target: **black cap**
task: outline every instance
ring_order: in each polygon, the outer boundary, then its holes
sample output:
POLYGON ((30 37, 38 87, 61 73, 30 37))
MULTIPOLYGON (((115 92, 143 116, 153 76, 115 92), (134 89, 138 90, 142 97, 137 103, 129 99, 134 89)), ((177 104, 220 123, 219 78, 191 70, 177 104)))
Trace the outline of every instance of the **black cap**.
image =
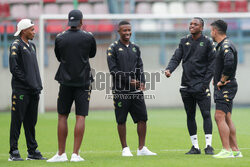
POLYGON ((82 20, 83 16, 81 11, 79 10, 74 10, 70 11, 70 12, 68 16, 68 25, 71 27, 76 27, 80 24, 80 20, 82 20))

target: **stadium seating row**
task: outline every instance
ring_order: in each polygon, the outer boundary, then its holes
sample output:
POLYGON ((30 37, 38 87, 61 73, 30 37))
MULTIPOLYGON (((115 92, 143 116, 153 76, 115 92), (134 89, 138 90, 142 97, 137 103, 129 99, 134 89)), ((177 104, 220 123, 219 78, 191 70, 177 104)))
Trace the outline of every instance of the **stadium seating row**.
MULTIPOLYGON (((250 5, 247 0, 237 0, 232 2, 230 1, 220 1, 216 2, 210 1, 205 1, 201 3, 194 1, 189 1, 185 3, 175 1, 167 3, 165 2, 156 2, 152 3, 148 2, 143 2, 137 3, 135 13, 143 14, 146 13, 160 14, 171 13, 173 14, 178 13, 204 13, 227 12, 248 12, 248 5, 250 5)), ((64 3, 45 3, 43 9, 41 8, 39 3, 32 3, 26 6, 24 3, 8 4, 14 1, 13 0, 9 0, 8 3, 0 3, 0 17, 7 17, 11 16, 13 18, 24 18, 28 16, 33 19, 34 18, 38 18, 42 13, 51 14, 64 14, 69 12, 73 7, 73 3, 65 3, 70 0, 43 0, 49 2, 66 2, 64 3)), ((104 3, 79 3, 79 9, 85 14, 108 14, 108 6, 104 3)), ((128 3, 125 3, 124 10, 125 13, 130 13, 130 7, 128 3)), ((90 1, 92 0, 80 0, 83 2, 90 1)), ((21 0, 14 0, 17 2, 21 2, 21 0)), ((26 2, 30 0, 25 0, 26 2)), ((32 0, 33 2, 37 0, 32 0)), ((94 0, 99 1, 101 0, 94 0)))

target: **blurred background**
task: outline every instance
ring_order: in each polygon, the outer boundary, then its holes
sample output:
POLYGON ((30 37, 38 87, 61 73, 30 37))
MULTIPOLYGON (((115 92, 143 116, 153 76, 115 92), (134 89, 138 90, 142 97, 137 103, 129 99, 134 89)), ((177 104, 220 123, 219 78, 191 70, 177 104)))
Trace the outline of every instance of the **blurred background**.
MULTIPOLYGON (((84 16, 89 15, 119 14, 150 15, 162 15, 171 16, 169 19, 128 19, 132 24, 133 34, 131 40, 140 46, 145 71, 159 73, 159 81, 155 86, 155 90, 146 91, 145 94, 155 95, 153 99, 147 99, 146 104, 150 108, 182 107, 182 102, 179 91, 182 69, 180 65, 173 74, 171 78, 167 79, 161 72, 167 66, 168 62, 178 45, 181 38, 189 34, 188 27, 191 18, 175 19, 173 16, 179 16, 192 15, 196 17, 218 13, 218 17, 210 18, 204 18, 205 23, 204 34, 210 37, 210 23, 215 20, 220 18, 220 14, 225 13, 232 17, 225 19, 228 23, 228 35, 237 47, 239 61, 237 74, 237 78, 239 85, 238 93, 235 99, 235 105, 240 106, 250 106, 250 101, 248 95, 250 95, 250 90, 249 86, 250 80, 249 74, 250 72, 250 1, 246 0, 183 0, 179 1, 171 0, 0 0, 0 111, 10 111, 11 99, 11 76, 8 66, 9 47, 14 39, 13 35, 16 30, 16 25, 19 20, 23 18, 29 18, 34 21, 37 34, 33 42, 37 45, 37 54, 39 50, 39 16, 46 14, 52 15, 57 14, 67 15, 71 9, 78 9, 82 11, 84 16), (244 18, 234 17, 240 13, 249 16, 244 18)), ((44 80, 43 85, 46 111, 52 110, 56 110, 56 105, 59 85, 54 79, 55 74, 59 64, 56 59, 54 53, 54 40, 57 34, 67 29, 67 20, 57 19, 47 19, 44 28, 45 33, 44 40, 44 80)), ((92 32, 96 39, 98 47, 96 57, 91 60, 91 66, 97 72, 108 72, 106 57, 106 51, 110 44, 119 39, 117 32, 117 23, 122 20, 102 19, 93 20, 84 20, 83 30, 92 32)), ((113 109, 113 101, 109 99, 105 99, 106 92, 104 91, 93 91, 91 95, 90 109, 113 109)), ((211 84, 211 93, 214 87, 211 84)))

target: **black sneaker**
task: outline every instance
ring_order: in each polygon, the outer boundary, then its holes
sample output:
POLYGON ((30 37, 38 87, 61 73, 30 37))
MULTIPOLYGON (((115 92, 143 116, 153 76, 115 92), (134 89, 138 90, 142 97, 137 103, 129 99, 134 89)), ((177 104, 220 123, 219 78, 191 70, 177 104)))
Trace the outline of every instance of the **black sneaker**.
POLYGON ((192 147, 189 152, 185 153, 186 154, 201 154, 201 153, 200 149, 198 149, 193 146, 192 147))
POLYGON ((43 157, 40 151, 39 150, 35 150, 35 152, 31 154, 29 152, 28 154, 28 158, 27 156, 26 160, 47 160, 47 158, 43 157))
POLYGON ((10 157, 9 157, 8 161, 23 161, 23 160, 20 155, 19 152, 19 150, 15 150, 10 153, 10 157))
POLYGON ((212 146, 209 145, 204 149, 205 153, 205 154, 212 155, 214 154, 214 150, 212 146))

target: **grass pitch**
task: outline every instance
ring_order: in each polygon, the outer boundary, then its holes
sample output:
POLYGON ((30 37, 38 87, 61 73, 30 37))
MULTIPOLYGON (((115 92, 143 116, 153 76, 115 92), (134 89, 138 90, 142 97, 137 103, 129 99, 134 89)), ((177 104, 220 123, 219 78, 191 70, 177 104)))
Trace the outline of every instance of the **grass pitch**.
MULTIPOLYGON (((90 111, 86 121, 86 129, 80 154, 85 160, 84 162, 72 163, 74 162, 56 163, 48 163, 45 161, 33 161, 13 162, 8 162, 10 116, 10 112, 0 113, 0 125, 1 129, 0 138, 0 167, 18 166, 27 167, 45 167, 49 166, 54 167, 89 166, 94 167, 98 166, 107 167, 132 167, 165 166, 174 167, 172 166, 194 167, 198 166, 202 167, 219 166, 217 167, 230 166, 238 167, 241 166, 250 166, 250 128, 249 124, 250 112, 250 108, 237 108, 233 110, 233 118, 237 131, 237 137, 239 146, 243 154, 244 158, 222 159, 215 159, 208 155, 204 155, 205 139, 203 129, 203 123, 200 112, 198 110, 196 116, 198 131, 198 137, 199 145, 202 150, 202 155, 184 155, 191 148, 191 143, 186 124, 186 115, 184 109, 169 109, 155 110, 149 109, 148 114, 149 118, 146 141, 146 145, 149 149, 158 154, 157 156, 148 156, 140 157, 136 156, 136 151, 138 144, 138 140, 136 132, 136 126, 132 121, 129 115, 127 125, 127 142, 134 155, 133 157, 121 157, 121 148, 116 126, 114 111, 90 111)), ((38 149, 42 152, 44 156, 50 158, 57 152, 57 113, 51 113, 39 114, 38 121, 36 128, 36 134, 39 147, 38 149)), ((73 132, 75 121, 75 115, 71 112, 68 122, 69 131, 67 141, 66 152, 69 159, 73 148, 73 132)), ((213 146, 215 149, 215 153, 219 152, 221 148, 221 144, 216 124, 213 117, 214 111, 212 112, 213 128, 213 146)), ((19 141, 19 148, 22 158, 26 158, 27 154, 26 149, 26 145, 23 128, 22 129, 19 141)))

